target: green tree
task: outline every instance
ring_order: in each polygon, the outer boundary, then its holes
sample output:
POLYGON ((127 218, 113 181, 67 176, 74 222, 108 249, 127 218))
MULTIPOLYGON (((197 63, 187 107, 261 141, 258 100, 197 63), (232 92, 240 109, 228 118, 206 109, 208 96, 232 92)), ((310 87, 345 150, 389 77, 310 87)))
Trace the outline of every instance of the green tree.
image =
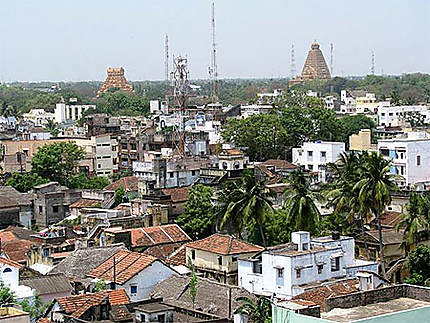
POLYGON ((177 222, 192 239, 201 239, 213 234, 216 221, 214 211, 214 207, 212 203, 213 190, 209 187, 199 184, 197 184, 190 189, 188 200, 184 206, 184 213, 180 214, 177 219, 177 222))
POLYGON ((395 182, 397 176, 390 173, 391 161, 385 159, 376 152, 372 152, 372 153, 364 155, 363 161, 361 165, 360 175, 361 179, 355 184, 354 188, 358 193, 359 202, 362 208, 369 209, 374 217, 377 221, 379 244, 379 252, 381 267, 381 271, 384 278, 386 277, 382 236, 381 214, 385 208, 385 206, 391 204, 391 192, 397 189, 395 182))
POLYGON ((358 134, 361 129, 370 129, 372 130, 376 128, 376 124, 372 119, 367 116, 363 115, 348 115, 340 119, 341 124, 343 129, 343 137, 341 141, 348 142, 350 135, 354 134, 358 134))
POLYGON ((126 195, 126 193, 123 185, 122 184, 115 190, 114 197, 114 202, 113 207, 115 207, 124 202, 124 199, 126 195))
POLYGON ((33 302, 28 302, 30 301, 26 299, 17 303, 22 306, 23 311, 28 312, 32 321, 35 321, 43 316, 46 310, 51 304, 51 302, 45 303, 43 303, 41 298, 39 294, 36 294, 33 302))
POLYGON ((11 177, 8 178, 5 183, 6 186, 11 186, 13 187, 20 192, 27 192, 33 188, 34 187, 38 185, 44 184, 49 182, 49 180, 45 178, 43 178, 37 174, 33 172, 22 173, 14 172, 16 173, 12 173, 11 177))
POLYGON ((193 306, 193 310, 195 307, 195 302, 197 297, 198 289, 198 280, 197 276, 195 272, 195 267, 192 262, 190 258, 188 258, 188 261, 189 267, 191 271, 191 275, 190 280, 188 286, 188 291, 190 296, 192 300, 193 306))
POLYGON ((99 292, 103 291, 107 289, 106 283, 107 282, 102 279, 101 279, 97 281, 94 286, 94 292, 99 292))
POLYGON ((85 153, 83 149, 72 142, 61 142, 41 146, 32 159, 32 171, 40 176, 67 186, 72 175, 75 173, 77 166, 79 160, 83 159, 85 153))
POLYGON ((256 301, 248 297, 239 297, 235 300, 242 304, 236 309, 235 314, 244 314, 248 315, 250 322, 255 323, 270 323, 272 319, 271 303, 268 299, 262 296, 257 297, 256 301))
POLYGON ((50 133, 53 137, 57 137, 60 131, 58 128, 58 123, 50 119, 49 119, 45 127, 50 133))
POLYGON ((407 258, 406 267, 409 271, 410 277, 405 280, 405 284, 406 283, 417 285, 428 286, 430 285, 430 248, 424 245, 420 245, 408 254, 407 258))
POLYGON ((407 206, 407 211, 401 215, 401 221, 397 223, 395 227, 397 231, 404 230, 404 239, 403 246, 407 253, 414 246, 418 245, 419 239, 419 233, 424 230, 428 229, 429 224, 428 221, 428 213, 425 211, 428 210, 428 201, 426 197, 416 192, 412 192, 409 198, 407 206))
POLYGON ((10 287, 4 286, 3 282, 0 282, 0 306, 4 306, 6 305, 15 303, 15 296, 14 292, 9 288, 10 287))
POLYGON ((299 231, 302 230, 308 231, 312 234, 317 234, 320 221, 320 213, 315 203, 315 201, 323 199, 318 193, 311 190, 310 183, 302 169, 298 169, 290 174, 288 181, 289 187, 284 193, 286 199, 284 207, 287 213, 287 221, 292 228, 299 231))
POLYGON ((110 182, 108 178, 103 176, 96 176, 88 177, 84 174, 79 174, 77 175, 71 176, 69 180, 69 188, 93 189, 102 189, 107 186, 110 182))
POLYGON ((254 225, 259 229, 261 240, 264 246, 266 245, 266 241, 263 226, 266 220, 268 214, 273 213, 272 203, 268 198, 264 184, 258 182, 251 171, 245 171, 241 178, 241 184, 232 194, 232 196, 239 197, 229 203, 227 210, 221 221, 221 229, 228 223, 230 219, 235 218, 239 225, 239 235, 241 235, 241 231, 245 225, 254 225))

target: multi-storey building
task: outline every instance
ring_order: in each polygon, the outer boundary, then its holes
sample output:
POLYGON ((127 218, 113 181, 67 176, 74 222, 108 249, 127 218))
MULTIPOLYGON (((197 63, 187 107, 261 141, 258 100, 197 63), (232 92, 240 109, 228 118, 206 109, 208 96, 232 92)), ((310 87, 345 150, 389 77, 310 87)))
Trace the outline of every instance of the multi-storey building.
POLYGON ((98 176, 106 176, 118 172, 118 145, 117 140, 109 135, 100 135, 92 138, 95 142, 95 148, 96 164, 95 171, 98 176))
POLYGON ((274 295, 278 298, 290 298, 304 291, 304 285, 309 284, 348 277, 354 277, 358 271, 365 270, 377 272, 377 262, 354 259, 355 238, 340 235, 335 233, 331 236, 311 239, 308 231, 292 232, 292 243, 270 247, 248 259, 239 258, 238 265, 239 285, 251 292, 256 294, 270 296, 274 295))
POLYGON ((427 105, 412 105, 410 106, 395 106, 379 107, 377 112, 378 116, 378 121, 379 125, 390 127, 394 127, 403 126, 408 123, 413 126, 414 120, 415 118, 417 122, 426 123, 430 123, 430 113, 427 105))
POLYGON ((392 160, 391 173, 400 175, 400 178, 396 180, 400 186, 406 186, 421 183, 430 182, 430 169, 428 166, 430 163, 430 138, 427 138, 426 133, 416 132, 406 133, 402 137, 382 140, 378 140, 378 150, 381 155, 388 159, 392 160))
POLYGON ((96 105, 76 105, 78 104, 69 105, 63 102, 56 104, 55 113, 55 121, 60 124, 65 122, 76 121, 82 118, 83 114, 83 112, 91 108, 96 109, 96 105))
POLYGON ((293 163, 298 165, 303 166, 310 171, 317 172, 319 181, 326 181, 327 179, 326 164, 335 162, 341 154, 345 152, 345 144, 342 142, 335 142, 317 141, 315 142, 307 142, 303 143, 302 147, 298 148, 293 148, 292 152, 293 156, 293 163))
POLYGON ((45 126, 49 121, 49 120, 54 121, 55 119, 55 114, 50 112, 47 112, 43 109, 33 109, 28 112, 29 113, 25 113, 21 116, 25 121, 29 121, 33 123, 35 127, 36 125, 37 127, 41 126, 45 126))

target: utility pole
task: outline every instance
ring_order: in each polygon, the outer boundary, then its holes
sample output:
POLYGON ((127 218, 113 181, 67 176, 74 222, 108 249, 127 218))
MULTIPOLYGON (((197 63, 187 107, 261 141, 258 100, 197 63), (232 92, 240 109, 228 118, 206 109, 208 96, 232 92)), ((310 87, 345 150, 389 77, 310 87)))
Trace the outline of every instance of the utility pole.
POLYGON ((116 260, 114 255, 113 260, 113 290, 116 290, 116 260))
POLYGON ((375 54, 373 50, 371 53, 371 74, 374 75, 375 73, 375 54))
POLYGON ((165 61, 164 65, 165 69, 165 80, 168 81, 169 79, 169 53, 168 40, 168 36, 166 33, 165 38, 165 61))

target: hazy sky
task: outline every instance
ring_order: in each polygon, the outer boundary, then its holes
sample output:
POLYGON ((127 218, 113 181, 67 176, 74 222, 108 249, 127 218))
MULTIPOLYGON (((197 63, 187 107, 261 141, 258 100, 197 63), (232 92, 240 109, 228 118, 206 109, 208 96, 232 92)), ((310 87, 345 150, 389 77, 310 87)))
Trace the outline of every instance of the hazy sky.
MULTIPOLYGON (((170 42, 170 53, 188 55, 190 65, 191 78, 207 78, 211 45, 210 12, 211 1, 207 0, 40 0, 0 0, 0 76, 3 81, 22 80, 34 81, 45 80, 104 80, 107 66, 123 66, 126 70, 126 77, 131 80, 151 80, 162 79, 164 74, 164 35, 168 34, 170 42)), ((409 72, 430 72, 430 0, 425 0, 215 0, 219 78, 284 77, 290 75, 290 48, 294 42, 297 71, 301 71, 306 54, 313 40, 317 40, 320 44, 328 64, 330 59, 330 43, 334 42, 334 75, 363 75, 369 72, 371 63, 371 50, 375 51, 376 73, 399 74, 409 72)))

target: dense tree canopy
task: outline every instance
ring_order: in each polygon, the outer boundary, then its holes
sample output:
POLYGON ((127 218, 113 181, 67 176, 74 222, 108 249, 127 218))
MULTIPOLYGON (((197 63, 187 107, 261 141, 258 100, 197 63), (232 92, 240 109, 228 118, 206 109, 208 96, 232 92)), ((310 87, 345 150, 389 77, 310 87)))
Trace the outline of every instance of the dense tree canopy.
POLYGON ((85 153, 83 149, 72 142, 59 142, 40 147, 32 159, 32 171, 40 176, 40 177, 48 179, 51 181, 55 181, 67 186, 72 176, 76 171, 76 168, 79 160, 83 159, 85 153))
POLYGON ((212 200, 213 190, 209 187, 197 183, 189 192, 189 197, 184 206, 184 213, 178 216, 177 222, 192 239, 201 239, 210 235, 214 232, 216 221, 212 200))
POLYGON ((14 173, 13 173, 11 177, 10 177, 6 180, 5 185, 14 187, 14 188, 20 192, 27 192, 37 185, 45 184, 45 183, 49 182, 49 180, 45 178, 42 177, 36 173, 32 172, 24 173, 20 173, 16 172, 14 173))

